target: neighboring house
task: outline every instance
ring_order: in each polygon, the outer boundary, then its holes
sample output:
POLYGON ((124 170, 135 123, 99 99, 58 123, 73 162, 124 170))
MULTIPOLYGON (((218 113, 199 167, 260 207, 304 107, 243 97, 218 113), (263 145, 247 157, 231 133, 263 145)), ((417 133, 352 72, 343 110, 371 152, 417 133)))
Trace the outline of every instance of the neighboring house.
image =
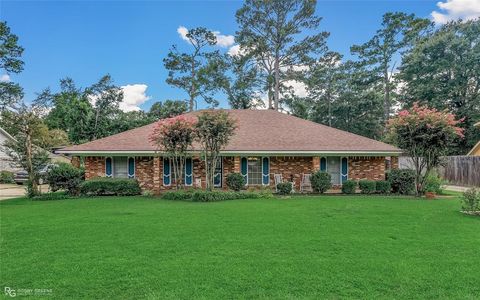
MULTIPOLYGON (((385 179, 385 171, 389 166, 398 168, 398 155, 402 152, 398 148, 378 141, 309 121, 271 110, 226 110, 237 122, 237 128, 229 143, 221 153, 222 159, 216 170, 215 185, 224 188, 226 175, 233 172, 240 173, 245 176, 248 186, 274 186, 274 174, 281 174, 284 180, 293 181, 298 190, 303 174, 310 174, 318 170, 324 170, 331 174, 333 185, 340 186, 346 179, 359 179, 381 180, 385 179)), ((75 156, 75 164, 79 163, 81 157, 84 162, 87 180, 94 177, 123 177, 137 178, 143 190, 151 190, 158 193, 172 187, 172 167, 170 161, 162 157, 162 153, 149 143, 149 137, 156 123, 152 124, 83 144, 64 148, 56 152, 75 156)), ((203 163, 200 159, 200 150, 195 144, 185 168, 185 181, 188 186, 205 186, 205 177, 203 163)), ((198 111, 187 115, 198 115, 198 111)))
MULTIPOLYGON (((7 141, 16 141, 10 134, 0 127, 0 171, 4 170, 14 172, 21 170, 13 165, 12 167, 12 162, 10 157, 6 154, 4 144, 7 141)), ((52 162, 70 162, 70 158, 66 156, 53 153, 49 153, 49 157, 52 162)))
MULTIPOLYGON (((467 155, 470 156, 480 156, 480 141, 478 141, 476 145, 469 151, 467 155)), ((474 124, 474 126, 480 129, 480 122, 478 122, 474 124)))
POLYGON ((9 171, 13 172, 18 170, 18 168, 15 168, 11 166, 11 161, 10 157, 6 154, 6 152, 4 148, 4 143, 8 141, 15 141, 15 139, 7 132, 2 128, 0 126, 0 171, 9 171))

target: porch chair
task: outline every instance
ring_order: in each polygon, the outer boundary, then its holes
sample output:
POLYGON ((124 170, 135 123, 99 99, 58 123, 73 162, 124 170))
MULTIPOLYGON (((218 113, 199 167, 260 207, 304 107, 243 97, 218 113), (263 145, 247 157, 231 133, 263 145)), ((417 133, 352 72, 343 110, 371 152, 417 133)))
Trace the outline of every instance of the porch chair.
POLYGON ((278 184, 283 182, 283 178, 282 174, 274 174, 274 175, 275 191, 278 192, 277 184, 278 186, 278 184))
POLYGON ((312 192, 311 178, 311 174, 302 174, 302 179, 300 185, 300 192, 312 192))

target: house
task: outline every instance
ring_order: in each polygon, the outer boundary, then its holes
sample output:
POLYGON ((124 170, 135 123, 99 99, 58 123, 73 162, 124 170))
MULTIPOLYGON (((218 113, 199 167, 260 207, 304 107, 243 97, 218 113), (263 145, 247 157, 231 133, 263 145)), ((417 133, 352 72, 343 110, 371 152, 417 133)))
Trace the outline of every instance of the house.
MULTIPOLYGON (((476 145, 468 152, 467 156, 480 156, 480 141, 478 141, 476 145)), ((474 126, 480 129, 480 122, 478 122, 474 124, 474 126)))
MULTIPOLYGON (((402 152, 398 148, 378 141, 271 110, 226 110, 237 123, 237 128, 229 143, 221 153, 222 158, 216 169, 215 186, 224 188, 226 175, 233 172, 241 173, 246 179, 248 186, 274 186, 274 174, 282 174, 284 180, 293 181, 298 190, 303 174, 309 174, 318 170, 324 170, 331 174, 333 184, 339 187, 346 179, 359 179, 384 180, 386 168, 398 166, 398 155, 402 152)), ((158 193, 172 187, 172 169, 171 162, 163 157, 148 140, 156 123, 145 126, 83 144, 61 149, 57 152, 73 156, 76 165, 82 159, 86 170, 86 180, 97 176, 137 178, 143 190, 151 190, 158 193)), ((205 182, 203 163, 200 159, 200 150, 195 145, 190 157, 187 161, 185 168, 185 182, 187 186, 204 186, 205 182)), ((194 116, 200 112, 188 113, 194 116)))
POLYGON ((11 164, 11 159, 7 154, 5 150, 3 145, 8 141, 15 141, 15 139, 6 131, 2 128, 0 126, 0 171, 8 171, 13 172, 19 170, 17 169, 12 167, 11 164))

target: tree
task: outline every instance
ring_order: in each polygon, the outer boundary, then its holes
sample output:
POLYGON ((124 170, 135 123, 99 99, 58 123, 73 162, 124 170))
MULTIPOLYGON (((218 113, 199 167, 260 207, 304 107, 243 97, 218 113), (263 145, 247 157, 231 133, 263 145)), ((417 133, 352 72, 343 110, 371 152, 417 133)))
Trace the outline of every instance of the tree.
POLYGON ((189 110, 193 111, 196 106, 198 97, 202 97, 205 102, 214 106, 218 104, 213 97, 213 92, 219 88, 210 80, 211 72, 217 68, 213 67, 209 62, 219 55, 218 52, 208 52, 204 49, 217 43, 215 35, 210 31, 202 27, 190 29, 186 35, 186 37, 193 48, 191 52, 187 53, 180 53, 174 44, 164 61, 164 66, 169 72, 166 82, 171 85, 179 88, 185 91, 189 97, 189 110))
POLYGON ((196 120, 192 117, 183 115, 158 121, 155 126, 152 133, 149 137, 149 141, 157 147, 157 150, 164 152, 165 156, 169 158, 173 165, 173 173, 175 177, 175 184, 177 189, 184 186, 184 178, 183 174, 185 163, 187 156, 187 152, 191 150, 193 141, 195 136, 195 124, 196 120))
POLYGON ((149 116, 155 120, 170 118, 175 116, 180 115, 186 112, 188 108, 187 106, 187 102, 182 100, 166 100, 162 102, 155 102, 151 107, 148 113, 149 116))
POLYGON ((214 185, 214 178, 215 168, 218 162, 219 153, 228 143, 235 130, 235 120, 231 118, 227 112, 221 111, 211 111, 199 114, 197 123, 196 124, 196 135, 203 152, 202 154, 205 165, 206 183, 207 189, 212 189, 214 185))
POLYGON ((396 60, 398 55, 409 47, 413 42, 419 38, 420 33, 431 27, 430 20, 416 18, 413 14, 398 13, 389 13, 383 14, 383 19, 381 27, 369 41, 361 45, 353 45, 351 48, 351 53, 358 56, 360 64, 368 69, 368 75, 372 77, 372 82, 376 83, 375 87, 383 92, 383 118, 385 124, 388 120, 392 109, 392 94, 395 89, 393 77, 398 66, 396 60))
POLYGON ((113 121, 117 115, 121 113, 118 106, 123 99, 123 92, 120 87, 114 85, 113 81, 110 75, 106 74, 96 83, 87 89, 86 90, 86 94, 93 103, 94 115, 91 126, 92 126, 92 139, 102 138, 111 134, 113 121))
MULTIPOLYGON (((3 70, 4 75, 16 74, 20 73, 23 69, 24 62, 20 59, 23 53, 24 49, 18 45, 18 38, 15 34, 11 33, 10 29, 5 21, 0 21, 0 70, 3 70)), ((0 81, 0 110, 4 110, 8 106, 18 102, 23 96, 23 89, 17 84, 7 80, 5 81, 0 81)))
POLYGON ((299 71, 304 67, 310 65, 318 55, 326 51, 326 39, 330 33, 324 32, 319 32, 318 29, 321 18, 315 16, 316 0, 275 0, 271 1, 261 0, 247 0, 242 7, 236 12, 236 18, 240 28, 237 34, 236 39, 239 43, 242 50, 247 53, 253 55, 264 79, 264 89, 268 95, 269 108, 278 110, 282 85, 289 80, 297 79, 299 71), (306 32, 318 32, 310 36, 306 32))
POLYGON ((413 106, 410 110, 404 110, 400 112, 397 117, 393 118, 389 121, 387 139, 395 144, 404 151, 412 160, 415 170, 416 192, 417 196, 422 194, 424 191, 426 179, 430 172, 441 163, 441 156, 446 154, 451 143, 458 137, 463 137, 463 129, 457 126, 462 120, 456 120, 454 115, 445 111, 438 111, 427 106, 420 106, 415 102, 413 106))
POLYGON ((465 139, 457 139, 450 147, 449 154, 460 155, 467 153, 480 138, 480 132, 472 125, 480 120, 480 19, 464 22, 451 22, 440 27, 435 32, 431 32, 417 42, 413 48, 404 56, 403 63, 400 69, 399 78, 402 83, 401 96, 401 103, 403 107, 408 107, 420 99, 420 103, 441 110, 447 109, 460 118, 464 118, 464 122, 458 125, 464 128, 465 139))
POLYGON ((24 102, 15 104, 12 108, 15 112, 15 119, 16 125, 20 129, 15 135, 15 141, 7 141, 4 146, 7 154, 17 166, 26 170, 29 176, 27 190, 30 197, 39 194, 37 183, 39 174, 38 173, 39 169, 49 161, 48 152, 36 145, 39 140, 38 134, 39 128, 42 124, 41 116, 45 113, 45 108, 40 97, 30 105, 25 104, 24 102))

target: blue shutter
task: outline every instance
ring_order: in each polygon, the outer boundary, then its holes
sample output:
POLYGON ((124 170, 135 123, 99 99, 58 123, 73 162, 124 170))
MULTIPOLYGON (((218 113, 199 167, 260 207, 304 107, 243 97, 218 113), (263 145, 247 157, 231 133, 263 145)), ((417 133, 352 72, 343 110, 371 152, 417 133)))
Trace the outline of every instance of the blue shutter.
POLYGON ((322 157, 320 160, 320 170, 322 171, 326 171, 327 169, 327 161, 325 157, 322 157))
POLYGON ((186 158, 185 165, 185 185, 190 186, 193 184, 193 178, 192 174, 193 168, 193 163, 191 158, 186 158))
POLYGON ((268 157, 264 157, 262 161, 262 183, 265 185, 269 185, 270 174, 269 171, 269 159, 268 157))
POLYGON ((163 185, 166 186, 170 185, 171 180, 170 179, 171 172, 170 171, 170 160, 168 159, 164 159, 163 162, 163 185))
POLYGON ((348 159, 345 157, 344 156, 341 160, 341 181, 342 183, 348 179, 348 159))
POLYGON ((130 178, 134 178, 135 176, 135 158, 131 157, 129 157, 128 160, 128 177, 130 178))
POLYGON ((241 159, 241 173, 245 180, 245 184, 248 184, 247 171, 248 173, 248 162, 247 158, 243 157, 241 159))
POLYGON ((106 177, 112 177, 112 159, 111 157, 107 157, 105 160, 105 173, 106 177))

